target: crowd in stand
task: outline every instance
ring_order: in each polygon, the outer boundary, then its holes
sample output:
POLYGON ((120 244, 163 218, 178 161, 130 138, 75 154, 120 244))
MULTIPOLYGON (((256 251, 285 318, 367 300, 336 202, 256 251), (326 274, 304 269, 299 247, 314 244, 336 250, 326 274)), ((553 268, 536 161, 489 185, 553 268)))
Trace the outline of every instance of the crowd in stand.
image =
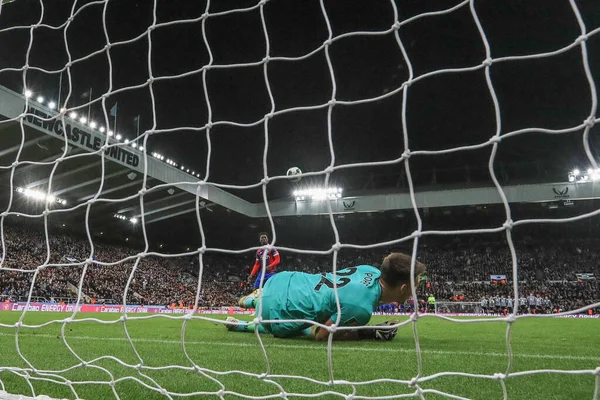
MULTIPOLYGON (((50 236, 47 244, 44 232, 20 226, 5 227, 5 254, 0 272, 0 301, 24 299, 29 293, 36 299, 49 301, 77 297, 77 287, 81 286, 83 301, 94 302, 121 303, 125 292, 129 304, 168 305, 175 304, 187 307, 195 302, 198 286, 199 266, 198 257, 169 257, 149 256, 137 257, 138 250, 95 242, 93 255, 87 239, 63 234, 50 236), (87 259, 93 259, 93 263, 86 265, 81 264, 87 259), (40 265, 48 266, 37 270, 40 265)), ((427 280, 419 286, 420 307, 427 308, 427 298, 432 295, 439 301, 477 302, 485 312, 498 312, 513 307, 513 268, 511 256, 506 243, 462 241, 454 239, 446 242, 423 240, 417 257, 428 266, 427 280), (505 279, 492 280, 491 275, 504 275, 505 279)), ((551 312, 572 310, 600 301, 600 282, 594 278, 600 276, 596 250, 600 239, 545 240, 538 242, 528 239, 516 242, 520 299, 516 301, 522 312, 551 312), (590 274, 585 279, 577 278, 578 273, 590 274)), ((226 306, 235 304, 237 299, 252 290, 245 282, 254 259, 253 253, 237 255, 211 253, 203 256, 203 267, 199 299, 199 306, 226 306)), ((283 253, 279 270, 294 270, 315 273, 332 270, 333 255, 323 256, 283 253)), ((384 255, 390 250, 411 251, 407 248, 383 248, 368 251, 343 249, 338 255, 338 269, 359 264, 378 265, 384 255)), ((395 309, 412 309, 412 303, 405 305, 396 305, 395 309)))

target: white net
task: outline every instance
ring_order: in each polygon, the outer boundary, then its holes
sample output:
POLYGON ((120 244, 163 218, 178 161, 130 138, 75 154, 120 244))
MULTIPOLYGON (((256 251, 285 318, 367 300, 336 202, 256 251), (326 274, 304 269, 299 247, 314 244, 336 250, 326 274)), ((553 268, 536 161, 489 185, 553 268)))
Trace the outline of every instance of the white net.
MULTIPOLYGON (((274 34, 270 28, 268 17, 269 8, 280 2, 262 1, 237 8, 228 3, 225 10, 223 4, 209 1, 202 4, 203 11, 189 10, 189 17, 160 21, 158 15, 164 10, 176 6, 156 0, 151 2, 150 15, 144 15, 148 22, 140 32, 127 36, 128 22, 141 16, 129 14, 119 16, 118 28, 126 34, 112 32, 108 29, 109 21, 108 10, 121 2, 113 0, 83 2, 74 0, 68 16, 61 16, 61 23, 49 25, 45 22, 55 6, 55 2, 18 0, 0 5, 0 38, 15 34, 28 35, 23 62, 17 67, 0 65, 0 75, 11 72, 20 74, 23 90, 34 86, 29 78, 34 73, 59 75, 69 84, 55 106, 48 105, 48 113, 43 115, 31 113, 29 107, 36 99, 35 90, 22 98, 26 106, 1 121, 0 126, 19 126, 20 136, 14 144, 17 153, 10 163, 0 166, 8 179, 4 182, 9 199, 1 215, 2 225, 2 261, 0 271, 7 274, 28 276, 28 296, 16 322, 0 319, 3 335, 9 335, 18 357, 13 363, 0 360, 0 390, 14 391, 12 384, 16 378, 26 383, 27 394, 34 396, 60 388, 61 397, 86 398, 93 395, 85 388, 90 386, 108 388, 101 397, 109 395, 118 398, 139 398, 141 392, 130 392, 131 388, 121 389, 121 385, 129 383, 150 394, 168 398, 213 395, 222 398, 232 396, 247 398, 282 398, 330 396, 346 398, 400 398, 404 397, 431 398, 438 396, 450 398, 467 398, 452 391, 460 388, 443 390, 450 379, 473 379, 497 382, 497 397, 508 398, 507 382, 511 379, 548 374, 569 376, 580 375, 585 377, 590 396, 597 400, 600 387, 600 372, 595 353, 573 359, 586 365, 586 368, 540 369, 514 370, 514 359, 519 356, 513 350, 511 338, 514 322, 526 318, 541 318, 577 314, 600 306, 600 303, 590 304, 568 311, 546 315, 527 314, 518 315, 517 311, 501 317, 467 319, 440 314, 415 312, 396 326, 410 328, 414 343, 414 363, 411 376, 397 376, 366 380, 356 375, 347 375, 342 379, 337 376, 334 360, 337 344, 333 344, 331 335, 326 347, 326 357, 316 357, 313 362, 326 365, 326 372, 317 379, 297 373, 279 373, 280 365, 272 362, 272 350, 285 351, 287 355, 284 359, 291 362, 295 352, 312 351, 307 344, 281 344, 265 342, 265 338, 257 333, 255 344, 265 361, 261 372, 249 372, 244 367, 247 360, 242 357, 237 358, 238 367, 220 368, 217 362, 215 367, 207 368, 203 358, 206 354, 193 352, 192 349, 209 349, 213 343, 194 340, 185 332, 196 322, 222 322, 221 319, 206 317, 194 312, 186 312, 181 315, 160 314, 150 315, 136 315, 128 312, 127 305, 136 301, 135 290, 140 284, 135 278, 145 264, 157 259, 165 261, 198 255, 198 279, 189 303, 191 310, 198 310, 202 299, 207 257, 234 256, 257 248, 236 250, 207 245, 209 239, 203 228, 204 221, 211 216, 201 215, 201 210, 209 206, 201 200, 217 189, 239 191, 259 190, 272 234, 271 243, 263 248, 270 249, 277 244, 278 236, 268 191, 269 186, 290 178, 269 168, 271 143, 280 140, 273 131, 282 130, 277 121, 291 114, 319 110, 326 114, 321 119, 326 128, 324 144, 330 157, 326 167, 306 171, 302 178, 321 177, 327 187, 333 175, 357 168, 395 165, 403 168, 416 224, 412 233, 404 236, 393 234, 392 240, 362 245, 342 243, 331 203, 324 202, 335 241, 328 249, 320 251, 278 246, 278 250, 297 255, 332 255, 334 277, 338 266, 338 253, 343 249, 367 250, 412 242, 412 295, 417 302, 417 288, 414 275, 415 261, 419 258, 419 243, 424 236, 479 235, 503 233, 506 237, 512 262, 511 277, 513 298, 519 298, 519 268, 512 232, 515 227, 534 224, 565 223, 595 216, 598 210, 568 218, 556 219, 514 219, 506 194, 496 175, 495 160, 502 143, 515 137, 534 133, 549 136, 580 133, 585 154, 592 168, 599 169, 589 143, 591 131, 597 121, 597 89, 587 47, 600 31, 600 27, 588 28, 580 8, 583 3, 594 12, 591 2, 563 1, 566 12, 556 18, 573 21, 578 27, 578 33, 563 40, 564 45, 541 52, 495 57, 494 48, 490 43, 486 26, 480 19, 484 15, 488 18, 494 11, 476 1, 453 2, 426 10, 422 8, 407 17, 400 10, 396 1, 379 2, 377 6, 378 26, 385 25, 382 30, 350 28, 345 33, 335 33, 335 25, 330 14, 330 8, 336 8, 338 18, 357 22, 355 26, 362 27, 360 13, 354 15, 327 1, 315 2, 309 11, 315 12, 315 16, 326 28, 326 36, 318 39, 319 45, 299 55, 283 56, 274 53, 271 44, 274 34), (501 225, 480 229, 425 230, 423 226, 422 215, 424 205, 419 203, 411 166, 416 158, 443 157, 454 154, 468 156, 470 151, 489 149, 489 174, 505 209, 505 220, 501 225), (503 130, 503 105, 499 98, 493 75, 495 69, 507 64, 536 60, 550 60, 575 51, 579 51, 578 64, 570 67, 582 69, 587 83, 578 89, 588 100, 584 120, 554 129, 533 124, 510 131, 503 130), (411 93, 414 84, 435 79, 446 79, 470 72, 480 72, 485 83, 485 91, 480 93, 480 102, 488 102, 493 105, 494 128, 484 134, 490 138, 477 143, 456 145, 460 140, 437 150, 410 150, 415 139, 412 135, 427 136, 428 126, 420 126, 413 128, 410 124, 411 115, 408 108, 427 109, 427 104, 411 104, 411 93), (506 357, 503 368, 484 366, 480 372, 476 367, 467 372, 450 370, 432 373, 424 372, 423 357, 436 350, 422 350, 421 334, 418 329, 422 319, 428 320, 435 318, 458 324, 505 324, 505 352, 499 354, 490 350, 489 357, 506 357), (339 108, 366 105, 377 105, 395 96, 400 97, 400 124, 386 130, 385 135, 400 135, 399 148, 394 157, 379 161, 370 160, 339 162, 336 155, 341 151, 334 146, 337 136, 335 113, 339 108), (347 65, 333 63, 331 54, 336 45, 346 41, 358 41, 370 37, 392 38, 396 53, 388 56, 401 60, 404 75, 395 86, 384 88, 384 94, 357 97, 340 101, 340 86, 338 75, 347 65), (21 168, 32 166, 47 168, 47 186, 45 192, 38 196, 58 196, 53 183, 62 164, 83 157, 95 157, 100 159, 100 167, 90 179, 97 179, 98 187, 94 194, 84 200, 66 204, 59 209, 44 201, 44 210, 38 213, 15 211, 16 193, 20 184, 15 177, 21 168), (184 252, 169 253, 151 249, 150 240, 147 231, 148 216, 144 211, 148 196, 174 187, 191 189, 198 197, 194 204, 196 225, 202 241, 184 252), (422 64, 417 74, 410 59, 420 52, 419 45, 403 40, 403 30, 417 23, 436 18, 449 17, 459 12, 473 26, 468 29, 461 25, 464 19, 452 31, 463 38, 469 43, 477 42, 482 54, 473 65, 460 66, 460 61, 447 68, 433 68, 428 72, 422 64), (211 154, 215 134, 223 127, 244 127, 260 130, 255 140, 265 141, 260 152, 262 178, 247 184, 221 182, 213 179, 211 166, 223 153, 211 154), (95 239, 97 234, 90 221, 91 210, 98 206, 130 202, 139 202, 139 225, 141 229, 141 252, 131 252, 114 261, 98 256, 103 250, 95 239), (63 142, 62 153, 57 157, 34 161, 24 158, 31 143, 26 140, 26 128, 35 125, 42 126, 53 121, 53 126, 67 127, 72 112, 78 112, 81 124, 90 124, 90 105, 101 106, 104 136, 102 142, 87 141, 89 151, 71 153, 74 130, 70 136, 60 132, 63 142), (173 182, 148 185, 151 173, 155 173, 164 157, 156 153, 149 154, 147 150, 153 137, 176 133, 180 131, 192 132, 206 137, 206 171, 202 174, 193 171, 185 176, 171 172, 173 182), (264 78, 261 90, 266 92, 266 106, 259 119, 249 122, 221 110, 227 107, 227 101, 216 106, 215 93, 227 91, 226 87, 211 87, 211 74, 254 68, 264 78), (295 103, 281 105, 273 91, 274 69, 278 63, 301 63, 318 57, 325 69, 328 80, 317 83, 330 86, 328 98, 303 106, 300 99, 295 103), (77 282, 75 306, 70 308, 71 313, 43 323, 27 322, 36 301, 33 292, 39 279, 49 268, 66 269, 76 272, 77 282), (79 307, 93 288, 85 283, 87 274, 94 274, 94 268, 105 268, 108 274, 117 273, 110 268, 129 262, 123 279, 114 281, 114 286, 121 296, 114 300, 123 304, 119 318, 109 320, 89 317, 80 318, 79 307), (194 75, 201 83, 203 97, 206 105, 206 119, 188 126, 163 127, 158 102, 169 102, 177 91, 186 89, 178 85, 178 80, 194 75), (180 322, 178 343, 183 351, 176 363, 165 364, 148 362, 147 352, 139 350, 145 339, 134 339, 130 333, 131 326, 138 327, 158 319, 171 322, 180 322), (7 243, 5 220, 16 216, 44 221, 43 244, 37 253, 40 262, 33 269, 11 264, 10 247, 7 243), (51 219, 78 210, 85 210, 83 223, 88 244, 83 246, 87 252, 85 259, 56 261, 51 258, 53 242, 49 227, 51 219), (231 30, 236 23, 236 19, 247 15, 257 16, 262 48, 260 57, 249 60, 237 56, 238 44, 219 40, 219 31, 211 37, 206 31, 213 20, 230 17, 231 30), (120 108, 127 102, 127 93, 144 90, 150 98, 151 127, 142 131, 138 130, 135 139, 121 141, 115 128, 113 137, 110 127, 114 126, 117 110, 114 99, 119 99, 120 108), (194 47, 202 44, 208 55, 208 61, 196 66, 185 62, 183 72, 177 60, 172 62, 171 68, 164 68, 158 73, 154 54, 158 47, 180 46, 175 31, 183 31, 197 29, 197 42, 182 44, 190 47, 188 56, 193 59, 194 47), (26 349, 25 342, 32 346, 31 338, 47 326, 61 326, 53 346, 64 348, 74 361, 50 368, 39 362, 31 362, 31 351, 26 349), (72 70, 96 56, 105 57, 101 67, 106 75, 106 89, 101 93, 87 93, 80 105, 72 100, 76 96, 72 82, 72 70), (116 173, 107 171, 109 160, 132 166, 138 161, 144 177, 135 192, 128 196, 114 198, 106 195, 103 189, 108 176, 116 173), (126 343, 117 350, 102 349, 107 354, 96 357, 86 357, 81 342, 88 339, 70 333, 79 324, 95 324, 97 330, 122 329, 123 337, 107 343, 126 343), (147 43, 147 52, 138 55, 145 67, 133 81, 117 85, 113 79, 125 65, 116 68, 113 62, 113 54, 133 43, 147 43), (59 32, 68 60, 58 68, 39 68, 34 59, 34 50, 44 51, 36 47, 36 41, 43 40, 43 35, 59 32), (89 29, 101 32, 105 44, 92 52, 81 40, 74 46, 73 37, 68 35, 70 27, 75 24, 89 25, 89 29), (211 383, 197 386, 202 389, 180 391, 172 383, 179 378, 163 379, 160 373, 177 372, 182 380, 202 378, 211 383), (35 21, 26 24, 4 25, 6 14, 13 13, 25 13, 35 21), (169 29, 174 40, 167 41, 163 38, 157 43, 156 35, 169 29), (213 54, 223 55, 229 52, 231 62, 220 64, 213 54), (366 395, 361 395, 364 386, 375 386, 380 389, 366 395), (249 379, 247 386, 235 384, 230 378, 249 379), (121 357, 117 351, 130 352, 132 357, 121 357), (156 89, 162 83, 172 86, 167 89, 156 89), (302 384, 314 385, 309 391, 302 384), (113 38, 128 36, 122 41, 113 38), (131 150, 133 142, 137 148, 131 150), (71 53, 80 54, 76 58, 71 53)), ((392 347, 385 351, 392 352, 400 363, 409 350, 392 347)), ((371 347, 362 350, 355 345, 343 348, 354 353, 355 358, 362 351, 372 351, 375 355, 380 351, 371 347)), ((334 325, 327 328, 331 333, 351 328, 334 325)), ((311 35, 314 27, 308 22, 302 34, 311 35)), ((147 340, 161 346, 169 341, 157 338, 147 340)), ((370 85, 369 81, 357 84, 359 93, 370 85)), ((230 176, 235 176, 243 166, 234 165, 230 176)), ((290 47, 294 47, 294 35, 286 37, 290 47)), ((431 110, 431 118, 435 119, 439 110, 431 110)), ((251 346, 242 344, 237 348, 244 351, 251 346)), ((167 59, 166 65, 170 65, 166 52, 160 56, 167 59)), ((556 76, 555 79, 569 79, 569 76, 556 76)), ((252 92, 256 87, 248 85, 248 91, 252 92)), ((448 312, 452 312, 457 305, 451 305, 448 312)), ((510 79, 502 84, 511 87, 510 79)), ((257 318, 254 322, 271 322, 257 318)), ((461 119, 468 120, 472 116, 464 115, 461 119)), ((370 2, 365 2, 365 8, 371 8, 370 2)), ((336 291, 338 314, 340 306, 336 291)), ((143 283, 144 289, 153 283, 143 283)), ((184 166, 176 165, 177 169, 184 170, 184 166)), ((11 39, 0 39, 4 44, 11 39)), ((167 160, 170 167, 176 164, 167 160)), ((500 44, 511 49, 510 44, 500 44)), ((545 13, 541 5, 539 13, 545 13)), ((98 70, 90 69, 92 75, 98 70)), ((472 309, 478 309, 476 302, 472 309)), ((37 339, 46 337, 40 334, 37 339)), ((85 141, 83 133, 81 143, 85 141)))

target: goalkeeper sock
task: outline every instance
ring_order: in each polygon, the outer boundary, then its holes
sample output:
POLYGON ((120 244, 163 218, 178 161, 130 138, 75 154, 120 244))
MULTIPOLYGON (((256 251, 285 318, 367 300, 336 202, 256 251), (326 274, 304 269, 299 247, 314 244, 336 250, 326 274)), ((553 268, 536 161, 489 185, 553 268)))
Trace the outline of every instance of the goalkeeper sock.
MULTIPOLYGON (((239 321, 241 322, 235 327, 233 331, 236 332, 254 332, 257 328, 255 323, 251 323, 239 321)), ((261 334, 266 334, 268 333, 265 328, 261 325, 259 323, 258 328, 258 332, 261 334)))
POLYGON ((257 299, 248 297, 250 298, 246 298, 244 301, 243 307, 246 308, 255 308, 256 302, 257 299))

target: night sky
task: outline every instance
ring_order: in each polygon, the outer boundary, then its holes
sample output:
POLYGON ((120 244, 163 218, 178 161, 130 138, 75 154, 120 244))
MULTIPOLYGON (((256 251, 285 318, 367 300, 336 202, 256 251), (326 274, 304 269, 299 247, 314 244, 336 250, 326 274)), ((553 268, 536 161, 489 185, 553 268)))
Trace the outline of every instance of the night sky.
MULTIPOLYGON (((27 70, 25 87, 48 98, 58 99, 59 75, 71 54, 71 86, 63 72, 62 103, 70 91, 68 108, 87 103, 86 93, 93 88, 92 120, 103 121, 100 94, 146 83, 149 77, 149 46, 147 33, 156 7, 156 23, 177 22, 151 31, 151 74, 156 78, 196 71, 209 63, 209 52, 203 38, 201 21, 185 22, 200 17, 207 7, 204 1, 174 0, 147 1, 113 0, 103 1, 44 1, 43 24, 58 26, 66 22, 73 9, 74 18, 66 29, 35 28, 28 64, 47 71, 27 70), (111 44, 112 76, 109 67, 105 33, 111 44), (139 37, 131 43, 114 45, 139 37)), ((491 66, 491 78, 499 101, 503 133, 530 127, 557 129, 579 125, 590 115, 591 99, 579 45, 564 53, 548 58, 497 63, 491 66)), ((135 135, 134 117, 141 115, 141 129, 163 129, 180 128, 173 132, 150 135, 147 150, 156 151, 206 176, 207 148, 206 131, 184 127, 202 128, 209 119, 201 71, 187 76, 154 81, 152 88, 156 104, 152 107, 149 85, 110 95, 105 102, 107 111, 118 101, 117 130, 130 139, 135 135)), ((495 134, 496 124, 492 102, 485 80, 484 69, 432 76, 411 84, 408 92, 407 123, 410 150, 436 150, 485 142, 495 134)), ((568 0, 476 1, 474 6, 490 44, 492 58, 554 51, 573 43, 581 33, 568 0)), ((352 101, 379 96, 399 88, 408 78, 408 67, 392 32, 384 35, 356 35, 335 41, 329 49, 339 101, 352 101)), ((360 104, 334 106, 331 119, 335 164, 396 160, 405 150, 401 117, 402 91, 382 100, 360 104)), ((485 60, 485 50, 468 4, 448 14, 418 19, 401 27, 399 32, 416 77, 439 69, 478 66, 485 60)), ((582 131, 563 135, 530 133, 502 141, 494 165, 502 183, 529 181, 565 181, 568 169, 588 166, 583 150, 582 131)), ((269 121, 268 175, 283 175, 289 166, 298 166, 305 172, 322 170, 331 163, 327 126, 327 107, 279 114, 269 121)), ((210 16, 206 21, 206 34, 215 66, 261 61, 267 54, 258 1, 211 1, 209 14, 252 7, 250 11, 210 16)), ((205 74, 213 122, 228 121, 244 124, 260 121, 271 109, 262 65, 211 69, 205 74)), ((270 1, 263 7, 270 44, 270 57, 300 57, 318 48, 329 36, 319 1, 270 1)), ((211 129, 210 182, 244 185, 256 183, 263 177, 264 123, 248 127, 218 125, 211 129)), ((300 61, 272 60, 268 65, 268 75, 276 111, 325 104, 332 98, 332 84, 324 49, 300 61)), ((20 93, 24 90, 22 71, 7 71, 24 66, 32 25, 43 15, 39 0, 19 0, 3 7, 0 16, 0 83, 20 93)), ((416 185, 459 183, 492 184, 487 169, 491 147, 449 155, 415 156, 409 160, 416 185)), ((334 37, 351 32, 387 31, 394 22, 393 6, 386 0, 331 0, 323 2, 334 37)), ((359 193, 360 189, 406 188, 402 164, 383 166, 368 166, 335 172, 330 181, 345 188, 345 194, 359 193)), ((444 10, 461 3, 457 0, 397 0, 400 22, 425 12, 444 10)), ((577 4, 589 31, 600 28, 600 1, 578 0, 577 4)), ((587 39, 590 66, 596 82, 600 82, 600 33, 587 39)), ((288 195, 293 187, 287 182, 277 181, 267 186, 271 199, 288 195)), ((256 202, 262 199, 259 189, 235 192, 256 202)), ((597 154, 599 129, 596 125, 589 138, 593 154, 597 154)), ((323 177, 304 179, 303 185, 321 181, 323 177)))

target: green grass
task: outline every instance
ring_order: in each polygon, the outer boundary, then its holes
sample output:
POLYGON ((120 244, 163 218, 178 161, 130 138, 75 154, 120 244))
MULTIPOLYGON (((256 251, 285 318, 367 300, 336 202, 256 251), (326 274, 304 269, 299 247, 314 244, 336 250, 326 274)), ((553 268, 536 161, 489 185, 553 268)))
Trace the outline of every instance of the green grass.
MULTIPOLYGON (((279 395, 281 386, 287 393, 318 393, 330 391, 346 394, 352 393, 353 386, 342 383, 329 386, 298 378, 260 377, 227 371, 244 371, 251 374, 261 374, 267 371, 266 361, 255 335, 227 332, 223 325, 208 321, 188 320, 185 332, 186 351, 195 364, 208 371, 199 372, 174 368, 138 370, 121 364, 114 359, 104 358, 59 374, 70 381, 81 399, 109 399, 115 397, 107 383, 115 379, 114 389, 121 399, 166 399, 165 395, 144 386, 133 377, 151 387, 159 385, 173 393, 216 392, 224 385, 226 398, 240 398, 230 392, 251 396, 279 395), (83 381, 95 381, 95 384, 76 384, 83 381)), ((423 318, 418 321, 419 340, 422 352, 422 376, 427 377, 440 372, 462 372, 487 375, 506 372, 508 361, 505 339, 506 322, 474 323, 454 323, 432 318, 423 318)), ((514 357, 511 372, 545 369, 570 370, 592 370, 600 366, 600 321, 583 319, 522 319, 514 323, 511 336, 514 357)), ((357 342, 335 343, 333 349, 333 369, 335 381, 363 382, 376 379, 409 380, 416 376, 418 366, 411 325, 400 329, 397 337, 391 343, 357 342)), ((153 318, 127 321, 127 329, 145 367, 192 366, 181 346, 182 320, 153 318)), ((263 336, 271 375, 297 375, 325 382, 329 380, 326 343, 317 343, 304 339, 279 339, 263 336)), ((127 364, 136 365, 141 363, 126 338, 122 323, 106 325, 95 322, 68 323, 65 333, 66 341, 85 362, 112 355, 127 364)), ((595 376, 550 373, 509 377, 505 380, 509 399, 592 399, 595 386, 595 376)), ((38 370, 66 369, 80 364, 62 341, 60 323, 34 329, 20 328, 18 345, 22 355, 38 370)), ((469 398, 490 400, 504 398, 500 381, 490 379, 456 376, 440 376, 421 383, 421 389, 431 389, 469 398)), ((29 368, 17 351, 14 328, 0 328, 0 367, 29 368)), ((414 389, 403 383, 387 381, 354 386, 357 396, 381 396, 414 393, 414 389)), ((37 394, 63 398, 75 398, 68 386, 48 380, 31 380, 37 394)), ((32 395, 26 379, 13 372, 2 371, 0 377, 8 392, 32 395)), ((24 324, 37 324, 70 316, 58 313, 27 313, 24 324)), ((8 324, 18 320, 19 312, 1 312, 0 322, 8 324)), ((117 319, 119 315, 78 314, 77 318, 100 318, 107 321, 117 319)), ((426 392, 425 399, 442 399, 440 395, 426 392)), ((31 377, 49 378, 32 372, 31 377)), ((203 398, 207 396, 193 396, 187 398, 203 398)), ((342 398, 331 394, 328 398, 342 398)))

